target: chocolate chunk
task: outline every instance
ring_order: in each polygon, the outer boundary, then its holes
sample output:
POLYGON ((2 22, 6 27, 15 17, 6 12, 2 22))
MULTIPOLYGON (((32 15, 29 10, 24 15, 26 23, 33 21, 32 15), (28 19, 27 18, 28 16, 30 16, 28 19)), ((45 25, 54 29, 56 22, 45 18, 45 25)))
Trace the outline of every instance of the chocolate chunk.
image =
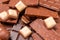
POLYGON ((26 24, 28 24, 30 22, 28 18, 24 16, 23 15, 21 19, 23 23, 24 22, 26 24))
POLYGON ((60 40, 59 36, 56 36, 56 34, 54 34, 54 32, 50 30, 50 31, 48 29, 46 29, 46 27, 44 26, 44 23, 43 20, 40 19, 37 19, 29 25, 32 27, 32 29, 36 31, 36 33, 38 33, 42 37, 44 38, 44 40, 60 40), (53 33, 53 34, 52 34, 53 33), (54 35, 53 34, 54 34, 54 35))
POLYGON ((17 40, 18 34, 18 32, 12 31, 10 33, 11 40, 17 40))
POLYGON ((34 40, 43 40, 40 36, 35 33, 33 33, 32 36, 34 40))
POLYGON ((38 4, 38 0, 22 0, 23 3, 28 6, 37 6, 38 4))
POLYGON ((36 8, 28 7, 25 12, 25 15, 33 16, 40 17, 47 17, 52 16, 54 18, 59 18, 58 13, 47 9, 42 7, 38 8, 36 8), (33 11, 33 12, 32 13, 32 11, 33 11))
POLYGON ((50 0, 44 1, 46 0, 40 0, 39 3, 40 5, 51 9, 54 10, 59 11, 60 10, 60 6, 58 2, 56 4, 56 0, 50 0))

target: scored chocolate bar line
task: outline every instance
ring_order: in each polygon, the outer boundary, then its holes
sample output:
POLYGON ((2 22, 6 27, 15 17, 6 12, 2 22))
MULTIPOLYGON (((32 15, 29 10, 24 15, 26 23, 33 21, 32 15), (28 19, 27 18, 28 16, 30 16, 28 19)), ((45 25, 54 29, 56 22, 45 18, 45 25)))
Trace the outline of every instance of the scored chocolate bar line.
POLYGON ((59 40, 59 39, 58 35, 57 38, 54 33, 54 35, 46 29, 44 25, 43 20, 39 19, 36 19, 35 21, 30 24, 30 25, 34 31, 35 30, 42 38, 43 36, 44 40, 59 40))
POLYGON ((32 36, 34 40, 43 40, 40 36, 35 33, 33 33, 32 36))
POLYGON ((29 7, 28 7, 25 12, 25 15, 31 16, 42 17, 47 17, 52 16, 54 18, 59 18, 58 12, 55 12, 42 7, 37 8, 29 7))

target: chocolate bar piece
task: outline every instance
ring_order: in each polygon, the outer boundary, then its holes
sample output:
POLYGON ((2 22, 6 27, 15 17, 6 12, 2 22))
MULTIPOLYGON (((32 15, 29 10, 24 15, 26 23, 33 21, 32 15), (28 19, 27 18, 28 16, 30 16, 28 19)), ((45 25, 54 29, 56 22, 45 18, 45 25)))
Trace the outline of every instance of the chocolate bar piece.
POLYGON ((25 15, 33 16, 40 17, 47 17, 52 16, 54 18, 59 18, 59 17, 58 13, 47 9, 42 7, 38 8, 36 8, 28 7, 25 12, 25 15))
POLYGON ((26 24, 28 24, 30 22, 27 17, 23 16, 22 16, 21 20, 26 24))
POLYGON ((43 20, 39 19, 36 19, 35 21, 30 24, 31 28, 32 26, 32 29, 36 31, 36 33, 38 33, 42 38, 43 36, 44 40, 59 40, 59 37, 57 35, 56 37, 54 33, 54 35, 47 29, 46 28, 44 25, 44 24, 43 20))
POLYGON ((22 0, 23 3, 28 6, 37 6, 38 5, 38 1, 40 0, 22 0))
POLYGON ((23 36, 19 35, 17 40, 29 40, 27 39, 29 38, 25 39, 23 36))
POLYGON ((35 33, 33 33, 32 36, 34 40, 43 40, 40 36, 35 33))
POLYGON ((11 30, 10 35, 11 40, 17 40, 18 34, 18 32, 12 31, 11 30))
POLYGON ((39 0, 39 4, 42 6, 52 9, 58 11, 60 10, 60 6, 58 2, 55 1, 57 0, 46 0, 48 1, 43 0, 39 0))

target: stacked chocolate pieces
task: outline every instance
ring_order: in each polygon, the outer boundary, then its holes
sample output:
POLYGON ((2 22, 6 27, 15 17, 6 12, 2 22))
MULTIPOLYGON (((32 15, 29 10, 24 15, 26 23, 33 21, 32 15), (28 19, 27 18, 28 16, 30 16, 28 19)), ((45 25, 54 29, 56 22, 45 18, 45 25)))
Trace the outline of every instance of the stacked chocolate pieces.
POLYGON ((60 13, 59 15, 60 11, 60 0, 1 0, 0 3, 0 40, 60 40, 60 13))

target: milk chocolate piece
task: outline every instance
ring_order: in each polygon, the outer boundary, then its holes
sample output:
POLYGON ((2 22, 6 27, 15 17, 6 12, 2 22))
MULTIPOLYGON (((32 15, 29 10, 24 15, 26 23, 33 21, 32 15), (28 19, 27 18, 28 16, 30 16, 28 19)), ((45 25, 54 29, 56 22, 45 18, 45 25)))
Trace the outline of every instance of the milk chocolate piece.
POLYGON ((36 8, 28 7, 25 12, 25 15, 33 16, 40 17, 47 17, 52 16, 54 18, 59 18, 58 13, 47 9, 42 7, 38 8, 36 8))
POLYGON ((37 6, 38 5, 38 1, 40 0, 22 0, 23 3, 28 6, 37 6))
POLYGON ((33 33, 32 36, 34 40, 43 40, 40 36, 35 33, 33 33))
POLYGON ((11 40, 17 40, 18 34, 18 32, 12 31, 11 30, 10 35, 11 40))
POLYGON ((58 36, 56 36, 53 31, 49 31, 48 29, 45 28, 43 20, 40 19, 37 19, 29 25, 32 27, 32 29, 36 31, 36 33, 38 33, 42 37, 44 38, 44 40, 59 40, 60 38, 58 36), (53 33, 53 34, 52 33, 53 33), (53 34, 54 34, 54 35, 53 34))
POLYGON ((10 0, 9 5, 10 7, 15 8, 16 3, 17 3, 21 0, 10 0))
POLYGON ((26 24, 28 24, 30 22, 27 17, 23 16, 22 16, 21 20, 26 24))
POLYGON ((43 1, 45 0, 40 0, 39 3, 40 5, 51 9, 53 10, 60 11, 60 5, 57 5, 60 3, 57 2, 56 4, 56 0, 51 0, 43 1))

